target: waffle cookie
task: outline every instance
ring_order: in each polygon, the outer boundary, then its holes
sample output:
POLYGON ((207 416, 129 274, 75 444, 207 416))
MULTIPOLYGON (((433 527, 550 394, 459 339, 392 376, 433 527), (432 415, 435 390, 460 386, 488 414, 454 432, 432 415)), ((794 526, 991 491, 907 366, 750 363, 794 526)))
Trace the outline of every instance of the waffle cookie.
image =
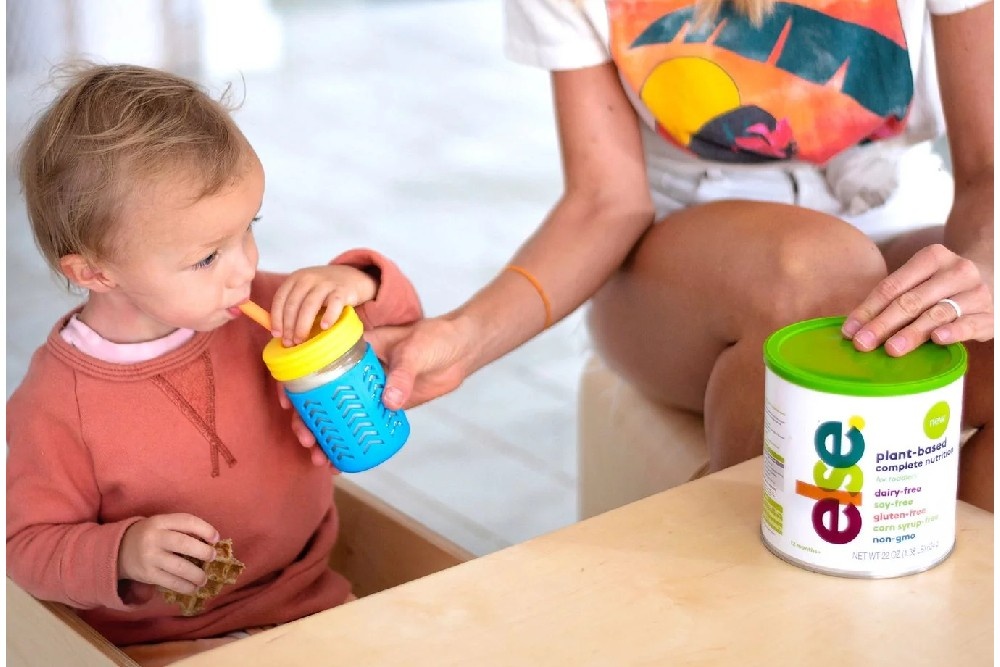
POLYGON ((207 600, 218 595, 224 585, 234 583, 246 565, 234 557, 233 553, 232 540, 228 538, 215 543, 216 557, 208 563, 189 556, 181 556, 202 568, 208 576, 208 582, 192 594, 182 594, 164 588, 158 587, 164 598, 169 603, 179 603, 183 616, 194 616, 202 611, 207 600))

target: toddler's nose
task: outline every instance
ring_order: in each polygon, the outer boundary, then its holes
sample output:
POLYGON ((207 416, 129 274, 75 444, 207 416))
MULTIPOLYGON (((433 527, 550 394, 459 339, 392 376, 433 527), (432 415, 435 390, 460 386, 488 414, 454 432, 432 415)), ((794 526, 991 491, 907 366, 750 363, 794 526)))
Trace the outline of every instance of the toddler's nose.
POLYGON ((242 253, 236 264, 231 270, 228 283, 230 287, 237 288, 242 288, 249 284, 253 279, 256 273, 256 254, 252 257, 242 253))

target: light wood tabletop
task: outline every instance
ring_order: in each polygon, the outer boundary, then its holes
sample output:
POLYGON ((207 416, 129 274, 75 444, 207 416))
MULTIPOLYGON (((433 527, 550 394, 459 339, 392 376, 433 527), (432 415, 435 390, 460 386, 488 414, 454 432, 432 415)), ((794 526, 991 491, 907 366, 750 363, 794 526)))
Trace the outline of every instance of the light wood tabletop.
POLYGON ((964 665, 993 665, 993 515, 959 502, 957 548, 945 562, 924 573, 892 579, 847 579, 811 572, 783 562, 765 549, 758 534, 762 502, 760 458, 518 545, 177 663, 179 667, 361 665, 557 665, 576 666, 669 665, 964 665))

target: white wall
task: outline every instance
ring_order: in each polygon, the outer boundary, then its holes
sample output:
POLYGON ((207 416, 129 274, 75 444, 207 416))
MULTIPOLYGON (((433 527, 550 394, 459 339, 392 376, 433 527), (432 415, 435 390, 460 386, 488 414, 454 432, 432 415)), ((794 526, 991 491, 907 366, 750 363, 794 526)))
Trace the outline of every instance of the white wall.
POLYGON ((125 62, 169 69, 181 73, 211 77, 275 69, 281 61, 283 43, 280 23, 267 0, 8 0, 6 9, 7 31, 7 76, 36 78, 64 59, 81 56, 100 62, 125 62))

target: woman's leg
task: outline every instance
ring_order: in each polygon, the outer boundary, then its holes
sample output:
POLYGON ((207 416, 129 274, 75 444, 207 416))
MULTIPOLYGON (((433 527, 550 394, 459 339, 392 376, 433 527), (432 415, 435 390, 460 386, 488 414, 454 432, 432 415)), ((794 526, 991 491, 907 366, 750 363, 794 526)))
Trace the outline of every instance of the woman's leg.
MULTIPOLYGON (((963 407, 963 429, 975 428, 976 432, 961 449, 959 464, 959 499, 993 512, 994 478, 994 371, 993 340, 983 343, 972 341, 965 343, 969 356, 969 366, 965 381, 963 407)), ((883 250, 889 272, 899 267, 918 250, 930 244, 943 242, 943 231, 941 227, 918 230, 902 236, 884 245, 883 250)))
POLYGON ((967 345, 970 356, 970 369, 966 379, 963 423, 976 428, 976 432, 962 448, 959 463, 959 481, 958 498, 992 512, 994 500, 994 452, 995 446, 993 408, 993 341, 986 343, 974 343, 967 345))
POLYGON ((764 391, 762 346, 766 337, 781 326, 812 317, 847 314, 887 272, 878 248, 859 231, 837 218, 798 207, 752 201, 730 201, 689 208, 672 215, 649 230, 625 265, 593 299, 588 321, 597 349, 609 366, 647 395, 666 404, 704 413, 711 471, 718 470, 761 454, 764 391))

